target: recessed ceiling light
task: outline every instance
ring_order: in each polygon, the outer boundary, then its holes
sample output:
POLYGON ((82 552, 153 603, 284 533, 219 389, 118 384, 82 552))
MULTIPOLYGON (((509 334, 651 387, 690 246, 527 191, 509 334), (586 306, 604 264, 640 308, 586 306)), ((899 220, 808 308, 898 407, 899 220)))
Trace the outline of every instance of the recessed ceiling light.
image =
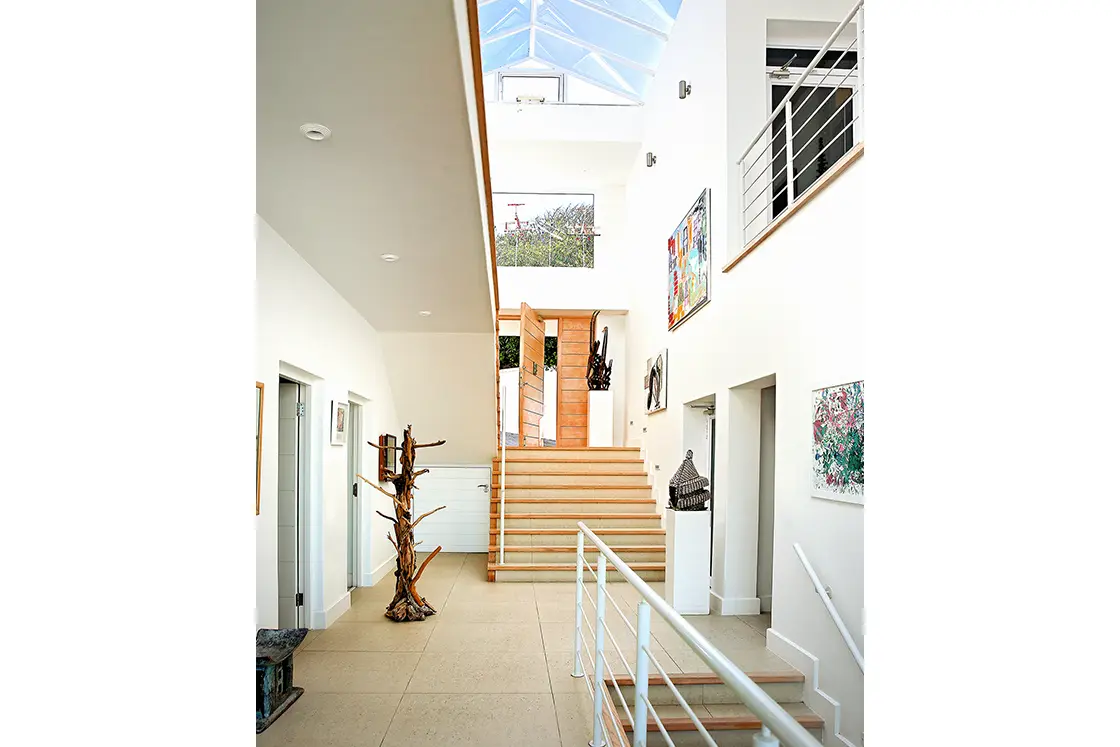
POLYGON ((423 317, 427 317, 431 316, 432 312, 430 311, 424 310, 419 312, 419 315, 423 317))
POLYGON ((387 262, 395 262, 399 260, 399 256, 391 253, 381 254, 380 257, 381 259, 387 262))
POLYGON ((316 141, 328 139, 331 135, 331 130, 322 124, 310 123, 306 123, 300 127, 300 131, 309 139, 316 141))

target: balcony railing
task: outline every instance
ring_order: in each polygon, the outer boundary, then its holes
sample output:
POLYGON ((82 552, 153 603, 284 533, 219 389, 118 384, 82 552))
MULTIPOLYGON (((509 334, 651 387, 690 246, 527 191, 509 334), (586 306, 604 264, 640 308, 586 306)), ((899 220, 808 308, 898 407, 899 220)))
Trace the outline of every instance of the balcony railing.
POLYGON ((791 59, 789 65, 769 72, 772 112, 738 161, 741 188, 740 217, 742 250, 727 269, 760 243, 784 218, 792 215, 836 174, 862 152, 863 132, 863 0, 859 0, 808 64, 791 59), (782 82, 793 77, 797 68, 802 70, 792 85, 782 82))

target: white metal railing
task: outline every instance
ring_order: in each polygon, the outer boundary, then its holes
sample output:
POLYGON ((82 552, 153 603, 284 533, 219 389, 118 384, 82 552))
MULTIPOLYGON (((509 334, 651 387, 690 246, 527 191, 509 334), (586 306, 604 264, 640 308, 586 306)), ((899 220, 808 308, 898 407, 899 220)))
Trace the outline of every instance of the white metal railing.
POLYGON ((742 249, 750 247, 776 219, 793 208, 798 199, 805 195, 813 184, 863 141, 863 0, 859 0, 802 72, 792 87, 774 109, 737 162, 740 170, 740 210, 742 249), (837 41, 854 27, 854 33, 849 43, 837 41), (827 63, 821 63, 830 52, 835 59, 824 73, 827 63))
POLYGON ((650 614, 652 608, 762 722, 761 733, 754 738, 755 747, 777 747, 778 743, 787 747, 821 747, 820 743, 794 718, 691 625, 643 580, 581 521, 577 538, 576 598, 573 677, 586 677, 584 652, 593 660, 594 681, 586 683, 594 704, 592 747, 602 746, 608 726, 618 735, 621 744, 627 744, 621 719, 613 709, 605 716, 604 703, 608 677, 617 692, 625 715, 632 728, 634 747, 647 747, 647 723, 651 716, 668 746, 673 747, 674 743, 649 697, 649 668, 652 664, 709 747, 716 747, 716 742, 674 683, 651 649, 650 614), (633 627, 607 589, 607 562, 641 595, 637 609, 637 629, 633 627), (606 624, 607 600, 612 603, 636 641, 635 668, 631 670, 627 657, 606 624), (623 667, 634 680, 633 710, 624 697, 616 676, 605 655, 607 640, 614 646, 623 667), (584 569, 595 573, 597 595, 593 605, 595 620, 593 625, 584 610, 584 596, 592 600, 584 585, 584 569), (593 568, 585 559, 585 537, 598 549, 597 567, 593 568), (584 643, 583 628, 584 623, 594 632, 594 651, 584 643))
POLYGON ((816 591, 820 597, 861 671, 864 672, 864 659, 849 631, 832 602, 831 597, 815 572, 810 562, 799 544, 794 542, 793 547, 810 578, 816 591))
POLYGON ((507 387, 501 387, 500 402, 501 459, 500 484, 499 517, 499 565, 504 564, 505 526, 506 460, 506 421, 507 387))

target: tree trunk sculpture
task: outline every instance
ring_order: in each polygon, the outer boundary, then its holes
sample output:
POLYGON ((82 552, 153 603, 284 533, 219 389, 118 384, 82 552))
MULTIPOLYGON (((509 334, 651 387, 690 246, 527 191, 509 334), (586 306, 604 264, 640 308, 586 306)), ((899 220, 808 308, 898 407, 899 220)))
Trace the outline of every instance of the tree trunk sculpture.
POLYGON ((416 570, 416 546, 413 529, 426 517, 446 507, 441 506, 412 520, 413 496, 416 478, 430 471, 426 469, 414 471, 416 449, 443 445, 444 440, 426 444, 416 444, 411 433, 412 426, 408 425, 404 433, 403 445, 392 447, 366 442, 380 450, 394 449, 401 452, 400 472, 387 475, 396 490, 396 494, 390 493, 374 483, 359 475, 363 481, 393 499, 395 510, 395 519, 378 511, 378 515, 394 523, 393 531, 386 535, 397 551, 396 587, 395 594, 386 611, 385 616, 397 622, 418 621, 437 613, 417 591, 416 585, 428 564, 443 549, 439 545, 416 570))

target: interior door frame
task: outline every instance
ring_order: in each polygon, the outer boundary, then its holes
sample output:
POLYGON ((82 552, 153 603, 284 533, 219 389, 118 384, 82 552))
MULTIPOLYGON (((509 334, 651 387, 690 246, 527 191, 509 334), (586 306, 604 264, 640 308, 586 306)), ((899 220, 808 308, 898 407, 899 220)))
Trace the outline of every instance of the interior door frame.
POLYGON ((362 443, 362 403, 358 402, 351 396, 349 400, 349 418, 347 439, 348 475, 347 499, 348 503, 348 550, 347 554, 349 583, 347 588, 351 590, 360 586, 362 571, 361 520, 360 492, 357 475, 361 472, 362 443))
POLYGON ((309 615, 307 611, 309 607, 307 574, 308 562, 308 510, 307 505, 310 465, 310 434, 309 430, 311 393, 312 385, 291 373, 290 369, 279 371, 278 382, 294 384, 297 388, 297 406, 302 405, 304 414, 297 417, 296 443, 296 556, 295 563, 296 593, 303 603, 296 605, 296 627, 308 627, 309 615))

